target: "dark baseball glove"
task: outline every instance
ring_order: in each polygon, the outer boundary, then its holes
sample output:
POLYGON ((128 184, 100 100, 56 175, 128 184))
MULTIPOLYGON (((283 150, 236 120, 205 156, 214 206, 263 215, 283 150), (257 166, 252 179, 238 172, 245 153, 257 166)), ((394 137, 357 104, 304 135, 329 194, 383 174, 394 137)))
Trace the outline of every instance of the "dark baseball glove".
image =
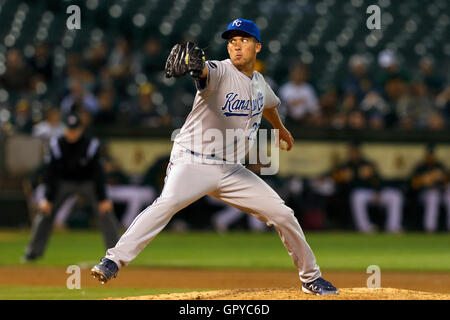
POLYGON ((195 78, 199 77, 202 73, 205 65, 205 54, 203 50, 196 44, 192 42, 184 42, 186 43, 177 44, 173 47, 167 59, 165 67, 165 76, 168 78, 175 77, 177 78, 183 76, 188 73, 195 78))

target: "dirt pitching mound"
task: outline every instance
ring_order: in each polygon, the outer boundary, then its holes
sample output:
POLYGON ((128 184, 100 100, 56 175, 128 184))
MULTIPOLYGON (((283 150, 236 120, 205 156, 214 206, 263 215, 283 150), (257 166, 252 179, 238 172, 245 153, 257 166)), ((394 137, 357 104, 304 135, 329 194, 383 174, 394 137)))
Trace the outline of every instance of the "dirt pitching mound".
POLYGON ((371 289, 367 288, 339 288, 339 295, 319 296, 310 295, 304 293, 298 288, 250 289, 216 290, 212 291, 179 293, 171 293, 145 296, 129 297, 121 298, 118 300, 450 300, 450 294, 433 293, 400 289, 390 288, 371 289))

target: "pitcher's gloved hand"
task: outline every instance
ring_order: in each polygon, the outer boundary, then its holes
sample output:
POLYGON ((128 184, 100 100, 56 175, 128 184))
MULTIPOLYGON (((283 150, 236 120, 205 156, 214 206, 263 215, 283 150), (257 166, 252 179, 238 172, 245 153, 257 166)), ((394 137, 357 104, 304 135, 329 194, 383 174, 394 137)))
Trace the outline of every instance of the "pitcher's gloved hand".
POLYGON ((199 48, 198 45, 193 42, 188 41, 188 42, 177 44, 173 47, 167 59, 165 67, 165 76, 168 78, 174 77, 177 78, 183 76, 188 73, 195 78, 199 77, 202 73, 205 65, 205 54, 203 49, 199 48))

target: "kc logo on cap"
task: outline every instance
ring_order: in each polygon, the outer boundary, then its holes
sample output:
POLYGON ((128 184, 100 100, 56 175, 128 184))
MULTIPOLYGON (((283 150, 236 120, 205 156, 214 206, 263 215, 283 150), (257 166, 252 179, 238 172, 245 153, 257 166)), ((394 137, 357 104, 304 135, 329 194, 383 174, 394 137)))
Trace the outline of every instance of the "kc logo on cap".
POLYGON ((237 27, 241 26, 242 21, 238 19, 237 19, 233 21, 232 26, 237 26, 237 27))
POLYGON ((239 18, 240 19, 236 19, 230 23, 229 23, 228 27, 226 31, 222 33, 222 38, 225 39, 229 39, 229 36, 232 31, 240 31, 245 33, 256 38, 258 42, 261 42, 260 35, 260 31, 256 24, 253 21, 239 18))

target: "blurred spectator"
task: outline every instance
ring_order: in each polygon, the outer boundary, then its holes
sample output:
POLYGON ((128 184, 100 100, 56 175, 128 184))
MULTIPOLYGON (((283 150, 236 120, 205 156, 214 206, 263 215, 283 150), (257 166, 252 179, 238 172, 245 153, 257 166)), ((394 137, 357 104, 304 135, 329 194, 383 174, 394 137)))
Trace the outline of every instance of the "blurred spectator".
POLYGON ((34 73, 41 76, 47 83, 51 82, 53 78, 53 72, 52 59, 50 55, 50 51, 48 45, 44 43, 38 43, 35 47, 35 51, 33 56, 29 59, 29 63, 32 68, 34 73))
POLYGON ((368 120, 368 125, 370 129, 375 130, 379 130, 383 129, 385 125, 385 121, 382 115, 380 114, 374 114, 370 116, 368 120))
POLYGON ((65 85, 64 90, 69 89, 74 81, 80 81, 86 90, 93 91, 96 85, 96 77, 94 74, 84 67, 85 62, 83 58, 79 53, 75 52, 71 52, 67 54, 67 61, 65 71, 65 85))
POLYGON ((103 88, 113 87, 116 89, 111 73, 111 72, 109 68, 105 66, 106 67, 101 68, 97 78, 97 83, 96 87, 100 90, 103 88))
POLYGON ((338 110, 343 113, 347 114, 353 111, 358 109, 358 99, 355 93, 347 93, 343 98, 341 102, 338 107, 338 110))
POLYGON ((337 113, 333 115, 332 120, 331 118, 330 126, 335 129, 342 129, 346 127, 347 121, 347 116, 345 113, 341 112, 337 112, 337 113))
POLYGON ((332 86, 328 88, 324 94, 320 96, 320 107, 322 111, 323 124, 330 124, 333 120, 338 111, 339 98, 339 94, 338 89, 334 86, 332 86))
POLYGON ((387 126, 394 126, 397 120, 395 111, 400 100, 403 96, 408 94, 408 86, 410 79, 409 74, 401 68, 397 56, 390 50, 385 50, 379 53, 378 61, 381 68, 377 80, 377 84, 383 94, 383 96, 389 107, 385 112, 384 116, 387 126))
POLYGON ((166 126, 170 124, 171 119, 168 113, 162 111, 154 104, 153 99, 155 92, 155 88, 152 84, 148 83, 144 83, 140 85, 138 95, 132 105, 131 110, 131 123, 141 125, 147 127, 157 127, 166 126))
POLYGON ((124 37, 119 37, 116 41, 108 60, 108 66, 110 74, 113 80, 119 97, 121 98, 127 96, 127 86, 128 86, 131 74, 132 61, 131 56, 131 48, 129 42, 124 37))
POLYGON ((398 82, 406 83, 409 82, 410 78, 409 74, 405 70, 401 68, 400 63, 397 56, 393 51, 387 49, 380 52, 378 56, 378 63, 381 68, 379 73, 377 81, 380 88, 386 92, 392 89, 388 86, 392 85, 393 87, 398 85, 397 81, 398 82), (393 84, 390 83, 393 82, 393 84))
POLYGON ((72 75, 73 72, 77 72, 82 66, 83 62, 83 57, 77 52, 68 52, 66 56, 65 75, 66 77, 70 78, 73 76, 78 76, 76 75, 72 75))
POLYGON ((388 105, 381 95, 376 91, 370 91, 364 98, 361 102, 359 107, 365 114, 369 120, 369 126, 373 129, 379 129, 385 126, 386 117, 389 115, 390 109, 388 105))
POLYGON ((349 74, 344 81, 342 86, 342 90, 344 94, 342 101, 338 107, 338 113, 333 119, 333 127, 342 127, 345 121, 348 128, 355 129, 364 129, 368 128, 378 130, 384 128, 385 124, 385 117, 389 112, 389 107, 383 98, 376 89, 374 81, 368 72, 368 60, 362 55, 355 54, 349 60, 349 74))
POLYGON ((447 211, 447 227, 450 232, 450 185, 447 178, 444 165, 438 161, 435 151, 434 145, 429 144, 427 147, 425 157, 417 166, 414 170, 410 181, 412 189, 417 192, 418 196, 424 207, 423 225, 426 232, 433 232, 437 230, 441 203, 445 204, 447 211))
POLYGON ((87 69, 95 75, 99 75, 102 69, 106 66, 107 62, 107 45, 103 42, 99 42, 91 45, 87 50, 85 59, 86 61, 85 65, 87 69))
POLYGON ((381 129, 384 125, 384 120, 381 114, 378 110, 378 106, 382 106, 382 99, 379 99, 379 95, 375 92, 369 92, 358 107, 358 97, 353 93, 346 94, 337 108, 338 112, 332 117, 332 126, 335 128, 347 128, 356 130, 360 130, 369 128, 376 129, 381 129))
POLYGON ((96 124, 113 124, 117 119, 117 114, 116 93, 114 87, 106 87, 102 88, 98 95, 99 111, 96 115, 95 120, 96 124))
POLYGON ((356 110, 352 111, 348 114, 347 126, 348 128, 358 130, 365 129, 367 125, 366 119, 362 111, 356 110))
POLYGON ((367 58, 362 55, 356 54, 349 59, 349 74, 343 82, 342 89, 344 95, 350 94, 356 97, 359 102, 365 97, 367 93, 374 89, 374 81, 371 77, 368 72, 368 66, 369 64, 367 58))
POLYGON ((435 62, 433 58, 429 57, 423 57, 419 63, 419 70, 418 74, 419 78, 423 81, 428 88, 431 94, 435 96, 443 89, 444 79, 437 74, 435 68, 435 62))
POLYGON ((22 54, 19 50, 14 48, 8 51, 6 57, 6 69, 4 73, 0 76, 0 83, 7 91, 11 93, 20 94, 27 93, 30 89, 30 80, 31 74, 30 69, 27 65, 23 58, 22 54))
POLYGON ((428 123, 434 110, 434 102, 425 83, 421 81, 417 81, 412 83, 405 95, 400 98, 396 107, 396 111, 399 119, 399 126, 404 129, 424 129, 428 127, 428 123))
POLYGON ((15 109, 15 113, 13 123, 16 131, 22 133, 31 134, 32 129, 33 125, 31 114, 30 104, 28 100, 24 99, 20 99, 16 104, 15 109))
POLYGON ((403 194, 397 189, 386 184, 381 178, 374 164, 364 158, 361 154, 358 144, 351 144, 348 149, 349 159, 347 162, 337 168, 332 174, 334 181, 342 187, 343 184, 348 186, 350 193, 350 205, 355 225, 360 232, 367 233, 376 231, 376 226, 369 220, 369 205, 377 205, 385 208, 387 212, 386 231, 396 233, 401 231, 402 227, 403 194))
POLYGON ((64 116, 73 112, 81 113, 82 111, 86 111, 94 117, 99 111, 99 106, 97 98, 90 92, 85 88, 82 81, 78 78, 72 78, 70 85, 70 93, 66 96, 64 98, 61 103, 61 110, 64 116))
POLYGON ((30 82, 30 91, 27 97, 34 100, 41 100, 45 99, 46 96, 49 91, 48 85, 51 85, 51 83, 47 83, 44 78, 43 76, 38 74, 31 77, 30 82))
POLYGON ((282 86, 279 93, 283 106, 287 124, 311 124, 320 117, 320 110, 318 100, 315 91, 311 85, 307 83, 308 77, 308 66, 300 63, 293 66, 290 73, 290 81, 282 86))
POLYGON ((162 54, 162 46, 161 41, 156 37, 152 36, 147 39, 144 45, 144 50, 136 53, 133 57, 133 74, 145 74, 147 78, 151 81, 156 81, 156 74, 164 70, 165 62, 165 58, 162 54))
POLYGON ((427 128, 430 130, 443 130, 445 127, 445 120, 443 116, 440 112, 436 111, 433 111, 430 116, 427 122, 427 128))
POLYGON ((52 138, 56 138, 60 136, 64 133, 65 127, 63 122, 61 118, 61 113, 59 109, 55 107, 49 107, 45 112, 45 120, 38 123, 34 125, 32 131, 32 135, 40 138, 47 142, 52 138))
POLYGON ((108 65, 114 78, 119 78, 125 76, 127 76, 130 71, 131 62, 130 58, 131 50, 130 46, 128 42, 125 38, 121 37, 116 40, 115 45, 109 57, 108 61, 108 65))

